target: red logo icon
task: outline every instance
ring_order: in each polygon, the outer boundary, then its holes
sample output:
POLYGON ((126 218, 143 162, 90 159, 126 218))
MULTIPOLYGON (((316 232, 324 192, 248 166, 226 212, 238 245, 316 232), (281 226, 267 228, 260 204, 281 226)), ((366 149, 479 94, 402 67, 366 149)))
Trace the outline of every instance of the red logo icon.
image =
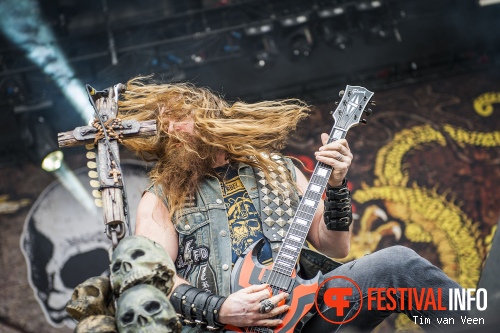
POLYGON ((325 320, 334 324, 344 324, 354 319, 359 313, 362 307, 362 293, 359 287, 352 279, 342 276, 334 276, 327 279, 321 283, 316 294, 315 305, 319 315, 325 320), (336 310, 335 312, 336 316, 344 318, 346 310, 350 307, 350 302, 345 298, 348 296, 352 296, 355 288, 357 289, 359 300, 359 307, 355 314, 348 319, 341 321, 335 321, 328 318, 320 311, 318 304, 323 303, 329 307, 336 310), (325 283, 335 279, 342 279, 348 281, 353 287, 338 287, 328 288, 325 292, 322 299, 318 299, 319 295, 319 291, 325 283))

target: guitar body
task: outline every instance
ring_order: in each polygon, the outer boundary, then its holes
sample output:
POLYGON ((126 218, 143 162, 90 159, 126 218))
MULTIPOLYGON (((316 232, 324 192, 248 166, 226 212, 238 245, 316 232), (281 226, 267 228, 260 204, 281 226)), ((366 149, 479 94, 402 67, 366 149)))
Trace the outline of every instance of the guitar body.
MULTIPOLYGON (((239 328, 229 325, 225 325, 225 331, 231 332, 277 332, 284 333, 299 332, 307 321, 312 316, 306 316, 314 305, 316 292, 322 280, 322 274, 318 273, 312 280, 305 280, 296 275, 295 269, 290 281, 289 288, 285 291, 289 294, 286 303, 290 308, 283 317, 283 324, 274 328, 258 327, 239 328)), ((266 276, 269 276, 273 265, 265 266, 259 263, 257 259, 257 255, 264 244, 264 240, 261 239, 247 249, 241 258, 239 258, 233 269, 231 277, 231 292, 233 293, 241 289, 254 285, 266 283, 266 276)))

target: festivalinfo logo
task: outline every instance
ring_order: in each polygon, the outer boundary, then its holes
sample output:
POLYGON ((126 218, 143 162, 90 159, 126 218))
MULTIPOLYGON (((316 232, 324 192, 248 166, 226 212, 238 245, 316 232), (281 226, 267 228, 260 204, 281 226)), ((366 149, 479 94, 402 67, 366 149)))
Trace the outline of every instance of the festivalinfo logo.
MULTIPOLYGON (((432 310, 455 311, 459 310, 470 311, 475 307, 479 312, 487 309, 487 290, 483 288, 469 288, 465 289, 457 288, 451 288, 446 291, 441 288, 368 288, 364 298, 360 286, 353 280, 344 276, 333 276, 322 282, 316 294, 315 305, 320 316, 325 320, 334 324, 345 324, 356 318, 363 307, 363 303, 367 302, 365 307, 368 311, 377 310, 412 310, 425 311, 432 310), (335 279, 339 279, 343 287, 326 288, 326 283, 335 279), (320 309, 320 304, 325 304, 330 309, 328 317, 320 309), (447 299, 442 296, 448 294, 447 299)), ((462 315, 460 319, 462 324, 485 324, 484 318, 474 318, 462 315)), ((457 324, 458 318, 444 317, 435 319, 438 324, 457 324)), ((415 324, 431 324, 431 319, 423 316, 412 316, 415 324)))

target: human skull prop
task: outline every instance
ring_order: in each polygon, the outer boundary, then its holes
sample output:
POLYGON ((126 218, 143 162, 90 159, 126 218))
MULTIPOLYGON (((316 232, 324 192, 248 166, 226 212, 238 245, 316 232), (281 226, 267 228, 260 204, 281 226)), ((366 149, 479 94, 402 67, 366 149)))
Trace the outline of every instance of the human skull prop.
POLYGON ((98 315, 96 316, 91 316, 87 317, 80 322, 76 327, 73 333, 118 333, 116 326, 115 319, 114 317, 105 315, 98 315))
POLYGON ((127 289, 135 285, 143 283, 152 285, 160 290, 168 296, 174 283, 175 267, 170 257, 162 246, 145 237, 139 236, 130 236, 121 240, 113 253, 110 268, 110 275, 111 285, 116 295, 119 295, 127 289))
POLYGON ((114 312, 112 306, 112 294, 109 279, 110 278, 98 276, 100 277, 93 277, 88 279, 76 287, 66 307, 67 313, 74 319, 78 321, 90 316, 105 315, 114 316, 114 312))
MULTIPOLYGON (((86 193, 78 193, 79 200, 75 199, 65 187, 58 180, 51 183, 39 196, 27 215, 21 240, 21 248, 26 260, 30 285, 34 291, 34 295, 44 313, 47 320, 51 325, 59 327, 63 325, 74 328, 76 322, 68 315, 65 308, 76 286, 92 276, 108 275, 109 265, 109 250, 112 242, 106 237, 102 214, 99 207, 85 208, 82 204, 86 195, 93 205, 92 189, 89 184, 88 168, 83 168, 74 172, 79 182, 85 186, 86 193)), ((144 168, 140 162, 131 163, 122 161, 121 165, 127 184, 127 197, 130 207, 130 218, 132 222, 135 218, 137 206, 140 200, 142 191, 149 183, 144 168)))
POLYGON ((176 313, 166 295, 158 289, 150 285, 144 284, 139 284, 123 292, 117 302, 116 320, 117 328, 120 333, 166 333, 179 332, 182 330, 182 326, 176 313))

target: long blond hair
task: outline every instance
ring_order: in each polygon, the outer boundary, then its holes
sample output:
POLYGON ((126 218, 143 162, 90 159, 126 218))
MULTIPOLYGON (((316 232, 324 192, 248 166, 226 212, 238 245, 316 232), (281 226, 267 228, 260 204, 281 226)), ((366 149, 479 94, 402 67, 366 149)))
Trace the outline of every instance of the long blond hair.
MULTIPOLYGON (((197 87, 188 83, 173 83, 163 84, 152 82, 151 77, 135 77, 127 83, 127 89, 119 102, 119 110, 121 119, 134 119, 140 121, 155 119, 159 129, 154 137, 130 139, 125 141, 125 146, 138 153, 146 159, 154 159, 158 161, 149 175, 155 185, 162 185, 163 157, 169 138, 167 134, 167 117, 174 118, 193 117, 195 134, 206 144, 224 151, 231 162, 242 162, 263 170, 270 182, 270 171, 274 170, 286 175, 279 163, 271 157, 285 147, 290 132, 295 130, 298 123, 308 115, 310 108, 305 102, 297 99, 290 99, 249 103, 238 101, 231 104, 208 89, 197 87)), ((168 199, 170 215, 181 209, 187 196, 191 194, 193 189, 186 188, 175 194, 165 193, 168 199)))

